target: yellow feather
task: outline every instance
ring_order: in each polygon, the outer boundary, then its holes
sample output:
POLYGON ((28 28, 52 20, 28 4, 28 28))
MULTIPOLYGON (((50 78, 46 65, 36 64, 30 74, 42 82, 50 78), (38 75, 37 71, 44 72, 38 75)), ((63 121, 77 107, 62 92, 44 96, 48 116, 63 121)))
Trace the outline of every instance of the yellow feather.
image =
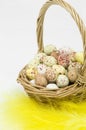
POLYGON ((60 105, 61 107, 58 109, 54 109, 54 108, 49 106, 41 105, 37 103, 31 99, 21 91, 14 91, 10 94, 8 94, 4 92, 0 94, 0 130, 86 130, 86 102, 81 103, 77 104, 70 102, 61 102, 60 105), (2 100, 3 98, 3 102, 2 100))

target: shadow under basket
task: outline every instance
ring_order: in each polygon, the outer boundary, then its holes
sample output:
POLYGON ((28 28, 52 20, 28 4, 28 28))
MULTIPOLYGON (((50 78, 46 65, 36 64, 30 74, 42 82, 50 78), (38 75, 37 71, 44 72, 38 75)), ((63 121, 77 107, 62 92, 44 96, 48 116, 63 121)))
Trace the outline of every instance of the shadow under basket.
POLYGON ((43 89, 43 87, 42 86, 34 85, 31 84, 26 75, 26 70, 27 64, 20 72, 17 81, 23 86, 27 94, 38 102, 41 103, 49 104, 54 105, 58 104, 60 100, 61 101, 66 100, 70 100, 74 102, 78 102, 85 101, 86 99, 86 67, 86 28, 83 22, 74 8, 69 5, 69 4, 62 0, 50 0, 44 4, 40 11, 39 16, 37 20, 37 33, 38 49, 38 53, 43 52, 44 52, 43 37, 43 27, 44 17, 47 10, 50 6, 55 4, 58 5, 59 5, 64 8, 70 13, 72 17, 75 21, 78 27, 82 37, 84 51, 84 62, 82 67, 79 73, 78 72, 78 77, 75 83, 71 85, 67 86, 63 88, 60 88, 56 90, 51 90, 43 89))

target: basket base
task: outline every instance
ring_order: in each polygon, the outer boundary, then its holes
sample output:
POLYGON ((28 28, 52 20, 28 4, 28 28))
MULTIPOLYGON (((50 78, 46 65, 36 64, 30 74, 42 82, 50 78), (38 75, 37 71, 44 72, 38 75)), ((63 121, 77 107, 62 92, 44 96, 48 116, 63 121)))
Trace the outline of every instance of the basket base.
MULTIPOLYGON (((86 101, 86 96, 83 96, 81 93, 79 93, 75 96, 76 95, 73 96, 72 94, 72 96, 59 99, 57 98, 45 98, 41 96, 36 95, 38 96, 34 95, 31 94, 30 96, 30 94, 28 95, 31 99, 36 101, 38 104, 44 105, 48 106, 46 105, 56 108, 60 108, 61 106, 60 107, 62 101, 63 102, 69 102, 67 101, 71 102, 70 101, 74 103, 78 103, 76 104, 81 103, 86 101)), ((86 93, 84 94, 86 95, 86 93)))

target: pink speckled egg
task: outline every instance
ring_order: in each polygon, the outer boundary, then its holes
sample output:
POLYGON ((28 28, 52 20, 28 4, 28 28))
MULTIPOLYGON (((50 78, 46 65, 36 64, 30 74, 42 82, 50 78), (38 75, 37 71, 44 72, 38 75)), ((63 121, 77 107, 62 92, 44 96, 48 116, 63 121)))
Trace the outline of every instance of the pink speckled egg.
POLYGON ((66 54, 62 54, 58 56, 58 64, 61 65, 66 68, 68 67, 70 61, 69 57, 70 56, 66 54))

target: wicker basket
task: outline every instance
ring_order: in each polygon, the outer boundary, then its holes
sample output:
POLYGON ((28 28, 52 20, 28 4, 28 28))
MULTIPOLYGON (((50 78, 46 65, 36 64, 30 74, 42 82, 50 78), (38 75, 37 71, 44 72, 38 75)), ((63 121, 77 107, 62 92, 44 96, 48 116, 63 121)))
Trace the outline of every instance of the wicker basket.
POLYGON ((33 87, 27 78, 25 71, 27 65, 23 68, 19 74, 17 81, 21 83, 23 86, 27 94, 31 97, 32 97, 38 101, 42 103, 50 103, 55 104, 59 101, 66 100, 71 100, 75 102, 79 102, 85 100, 86 98, 86 67, 86 30, 85 26, 82 21, 78 14, 76 13, 75 9, 72 8, 69 4, 62 0, 50 0, 44 4, 40 11, 39 16, 37 22, 37 32, 38 48, 38 53, 41 52, 43 52, 44 47, 43 44, 43 27, 44 17, 47 10, 50 6, 55 4, 65 8, 71 15, 73 19, 74 19, 77 24, 82 37, 84 52, 84 63, 81 69, 81 70, 78 75, 77 81, 73 84, 69 86, 64 87, 57 90, 52 91, 43 89, 43 87, 42 86, 34 85, 33 87))

